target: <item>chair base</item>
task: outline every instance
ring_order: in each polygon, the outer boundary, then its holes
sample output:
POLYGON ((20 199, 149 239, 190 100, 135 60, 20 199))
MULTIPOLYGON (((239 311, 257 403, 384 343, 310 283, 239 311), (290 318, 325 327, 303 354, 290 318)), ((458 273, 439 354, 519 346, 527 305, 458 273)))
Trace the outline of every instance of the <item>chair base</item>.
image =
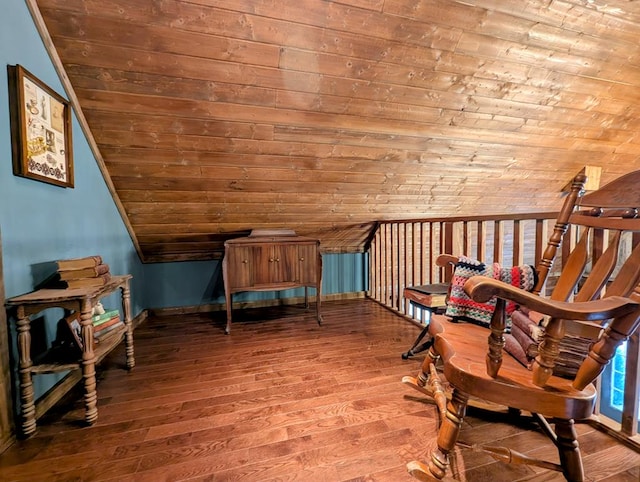
POLYGON ((448 482, 458 482, 454 479, 446 476, 440 479, 432 475, 428 467, 428 466, 418 461, 412 461, 407 464, 407 469, 410 474, 415 478, 420 481, 425 482, 437 482, 441 481, 448 482))
MULTIPOLYGON (((482 345, 482 339, 486 338, 487 330, 473 325, 441 324, 439 320, 434 322, 436 346, 427 354, 419 376, 404 376, 402 382, 433 400, 438 408, 441 423, 438 436, 438 448, 433 451, 428 465, 415 460, 406 466, 415 479, 429 481, 446 480, 450 454, 455 445, 486 453, 503 462, 538 466, 545 469, 564 472, 566 479, 572 481, 584 481, 580 454, 573 425, 573 417, 564 420, 560 417, 553 420, 556 425, 555 432, 546 422, 542 428, 559 451, 561 465, 528 456, 505 447, 481 446, 471 446, 458 442, 458 434, 467 408, 471 407, 496 413, 501 412, 514 417, 522 408, 510 408, 492 401, 478 398, 479 393, 473 393, 476 386, 496 384, 504 391, 520 394, 519 401, 525 406, 524 411, 528 412, 526 399, 520 392, 535 394, 544 390, 526 382, 523 376, 518 377, 518 383, 509 383, 500 377, 493 379, 486 376, 481 365, 478 370, 466 370, 467 367, 475 368, 468 358, 468 353, 473 347, 482 345), (436 371, 437 353, 444 353, 445 374, 436 371), (469 390, 456 390, 445 380, 449 377, 469 390), (447 342, 440 333, 446 333, 450 336, 447 342)), ((553 378, 551 394, 547 398, 561 397, 562 389, 571 391, 576 396, 576 390, 571 388, 568 380, 553 378)), ((513 360, 505 359, 502 369, 516 379, 515 375, 528 370, 513 360)), ((578 400, 577 406, 584 404, 592 397, 591 389, 587 389, 578 400)), ((538 423, 543 417, 538 417, 538 423)))

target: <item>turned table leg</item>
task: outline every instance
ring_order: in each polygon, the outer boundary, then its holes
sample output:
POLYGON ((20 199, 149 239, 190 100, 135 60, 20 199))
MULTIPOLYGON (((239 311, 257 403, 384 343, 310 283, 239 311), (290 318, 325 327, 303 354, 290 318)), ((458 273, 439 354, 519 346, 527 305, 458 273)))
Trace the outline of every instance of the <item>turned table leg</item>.
POLYGON ((92 424, 98 419, 97 401, 96 380, 94 343, 93 328, 91 317, 92 315, 92 307, 89 299, 82 300, 80 317, 81 331, 83 345, 82 352, 82 374, 84 381, 85 419, 88 424, 92 424))
POLYGON ((121 289, 121 293, 124 321, 126 329, 125 334, 125 341, 126 363, 127 369, 131 370, 135 365, 134 351, 133 330, 131 312, 131 304, 130 295, 129 280, 126 280, 121 289))
POLYGON ((22 428, 22 432, 25 437, 32 435, 36 430, 35 404, 32 377, 32 368, 33 364, 30 354, 31 346, 30 319, 25 314, 24 307, 19 307, 17 311, 17 330, 19 361, 19 374, 22 428))

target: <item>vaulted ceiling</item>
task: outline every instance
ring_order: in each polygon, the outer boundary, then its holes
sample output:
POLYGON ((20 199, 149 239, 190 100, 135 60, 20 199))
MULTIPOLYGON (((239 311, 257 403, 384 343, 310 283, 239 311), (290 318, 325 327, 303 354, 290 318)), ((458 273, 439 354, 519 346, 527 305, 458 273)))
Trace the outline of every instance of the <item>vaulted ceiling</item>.
POLYGON ((129 229, 144 262, 205 259, 220 255, 224 239, 247 234, 252 228, 288 228, 320 239, 325 252, 350 252, 362 250, 377 220, 549 211, 559 208, 561 188, 586 165, 601 166, 603 183, 640 166, 640 2, 621 0, 467 0, 463 2, 434 0, 27 0, 46 44, 54 51, 70 86, 67 93, 74 104, 129 229))

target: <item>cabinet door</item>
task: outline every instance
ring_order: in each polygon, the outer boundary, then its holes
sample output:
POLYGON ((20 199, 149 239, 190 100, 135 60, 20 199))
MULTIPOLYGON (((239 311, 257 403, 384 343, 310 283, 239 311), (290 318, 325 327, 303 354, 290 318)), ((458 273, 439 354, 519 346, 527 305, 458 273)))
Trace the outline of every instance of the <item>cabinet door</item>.
POLYGON ((280 260, 277 266, 277 276, 280 278, 280 282, 298 282, 297 272, 298 246, 294 244, 288 244, 276 247, 279 253, 279 258, 280 260))
POLYGON ((315 244, 302 244, 298 246, 297 255, 297 281, 303 284, 310 285, 314 285, 317 280, 317 245, 315 244))
POLYGON ((226 254, 228 257, 227 265, 228 271, 227 275, 229 282, 231 288, 241 288, 253 286, 255 275, 255 265, 256 255, 253 247, 239 246, 234 246, 229 248, 226 254))
POLYGON ((271 283, 273 265, 275 262, 275 258, 271 244, 266 243, 264 244, 255 245, 252 249, 252 261, 254 264, 254 283, 256 286, 265 285, 271 283))
POLYGON ((296 282, 295 273, 297 254, 297 245, 283 244, 270 244, 261 247, 261 269, 256 280, 256 284, 274 284, 290 282, 296 282))

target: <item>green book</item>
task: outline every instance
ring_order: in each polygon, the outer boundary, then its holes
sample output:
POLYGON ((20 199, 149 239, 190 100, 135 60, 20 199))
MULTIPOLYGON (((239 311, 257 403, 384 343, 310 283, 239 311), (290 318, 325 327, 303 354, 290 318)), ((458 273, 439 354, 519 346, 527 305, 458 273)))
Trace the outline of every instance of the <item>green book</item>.
POLYGON ((107 321, 108 321, 115 316, 119 316, 119 310, 115 309, 116 310, 108 310, 104 312, 106 313, 95 315, 92 318, 92 325, 97 326, 107 321))

